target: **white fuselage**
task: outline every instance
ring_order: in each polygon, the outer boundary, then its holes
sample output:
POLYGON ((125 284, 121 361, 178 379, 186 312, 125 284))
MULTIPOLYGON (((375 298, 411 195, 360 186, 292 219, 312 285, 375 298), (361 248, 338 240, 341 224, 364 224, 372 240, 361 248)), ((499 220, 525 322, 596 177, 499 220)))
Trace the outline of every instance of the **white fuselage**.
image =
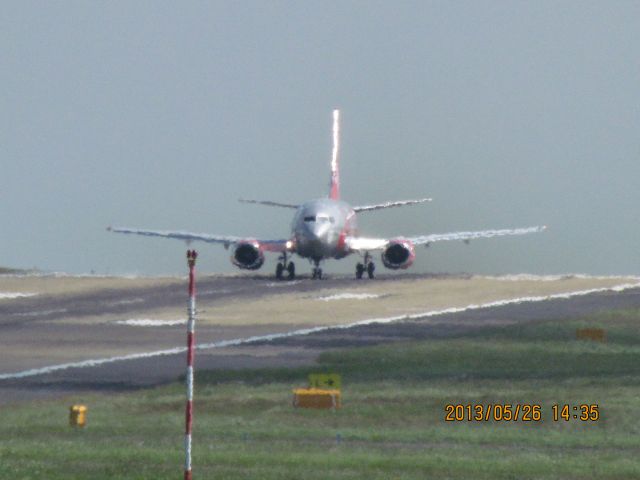
POLYGON ((345 245, 345 237, 357 235, 357 224, 356 213, 350 205, 342 201, 325 198, 310 201, 303 204, 298 208, 292 222, 292 235, 295 247, 295 251, 299 256, 316 261, 331 258, 342 258, 349 253, 345 245))

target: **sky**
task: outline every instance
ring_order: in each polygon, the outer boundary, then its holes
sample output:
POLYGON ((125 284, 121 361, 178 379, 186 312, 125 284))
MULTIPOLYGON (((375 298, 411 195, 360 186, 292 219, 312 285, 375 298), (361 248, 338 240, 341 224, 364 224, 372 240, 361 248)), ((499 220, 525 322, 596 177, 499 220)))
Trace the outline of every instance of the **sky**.
MULTIPOLYGON (((289 236, 292 211, 237 203, 238 196, 296 203, 327 195, 331 149, 331 111, 341 109, 341 181, 343 198, 355 205, 426 196, 434 198, 431 204, 359 214, 362 235, 389 237, 481 229, 549 225, 544 234, 431 245, 429 249, 418 248, 414 270, 419 272, 640 274, 640 127, 640 2, 628 1, 418 1, 261 1, 229 2, 115 1, 3 1, 0 28, 0 265, 75 273, 120 274, 184 274, 186 245, 179 241, 109 234, 107 225, 277 238, 289 236)), ((193 243, 200 252, 199 268, 207 272, 231 272, 229 253, 219 246, 193 243)), ((326 263, 325 272, 352 272, 357 257, 326 263)), ((276 268, 272 258, 262 268, 267 274, 276 268)), ((299 258, 299 272, 310 267, 299 258)))

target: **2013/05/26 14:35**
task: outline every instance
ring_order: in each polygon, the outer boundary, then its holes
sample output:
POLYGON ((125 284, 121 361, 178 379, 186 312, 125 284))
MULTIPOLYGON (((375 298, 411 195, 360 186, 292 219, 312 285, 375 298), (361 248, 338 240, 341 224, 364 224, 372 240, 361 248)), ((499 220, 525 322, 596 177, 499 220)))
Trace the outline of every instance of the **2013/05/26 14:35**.
MULTIPOLYGON (((542 405, 534 403, 528 404, 505 404, 446 404, 444 408, 445 414, 444 420, 448 422, 460 422, 465 421, 470 422, 507 421, 538 422, 543 421, 542 405)), ((575 420, 595 422, 599 420, 600 416, 597 404, 581 404, 573 406, 569 404, 553 404, 552 409, 552 421, 563 421, 575 420)))

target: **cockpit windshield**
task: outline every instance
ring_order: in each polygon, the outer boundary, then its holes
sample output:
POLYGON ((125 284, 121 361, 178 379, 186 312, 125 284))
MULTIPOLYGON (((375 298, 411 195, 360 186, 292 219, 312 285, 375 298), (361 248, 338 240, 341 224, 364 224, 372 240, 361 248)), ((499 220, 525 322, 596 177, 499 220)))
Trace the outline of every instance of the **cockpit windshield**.
POLYGON ((306 216, 305 216, 303 221, 308 222, 327 223, 328 222, 333 224, 335 221, 334 217, 322 214, 306 216))

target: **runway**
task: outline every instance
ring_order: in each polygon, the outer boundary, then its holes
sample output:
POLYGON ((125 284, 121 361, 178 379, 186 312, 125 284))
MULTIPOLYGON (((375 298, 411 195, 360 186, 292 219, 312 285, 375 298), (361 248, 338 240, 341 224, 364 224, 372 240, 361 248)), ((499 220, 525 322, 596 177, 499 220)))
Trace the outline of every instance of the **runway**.
MULTIPOLYGON (((461 275, 390 275, 371 282, 339 277, 319 282, 304 279, 294 282, 275 282, 263 276, 205 276, 199 279, 197 343, 208 347, 199 349, 196 359, 197 369, 312 365, 318 353, 327 348, 363 345, 417 338, 441 338, 492 325, 570 317, 619 308, 640 308, 640 280, 633 278, 583 278, 579 277, 491 279, 461 275), (291 317, 281 312, 297 312, 291 317)), ((130 390, 171 382, 184 372, 184 329, 186 284, 183 278, 147 279, 40 279, 0 278, 0 292, 30 294, 0 301, 0 404, 59 395, 81 395, 85 392, 130 390)))

